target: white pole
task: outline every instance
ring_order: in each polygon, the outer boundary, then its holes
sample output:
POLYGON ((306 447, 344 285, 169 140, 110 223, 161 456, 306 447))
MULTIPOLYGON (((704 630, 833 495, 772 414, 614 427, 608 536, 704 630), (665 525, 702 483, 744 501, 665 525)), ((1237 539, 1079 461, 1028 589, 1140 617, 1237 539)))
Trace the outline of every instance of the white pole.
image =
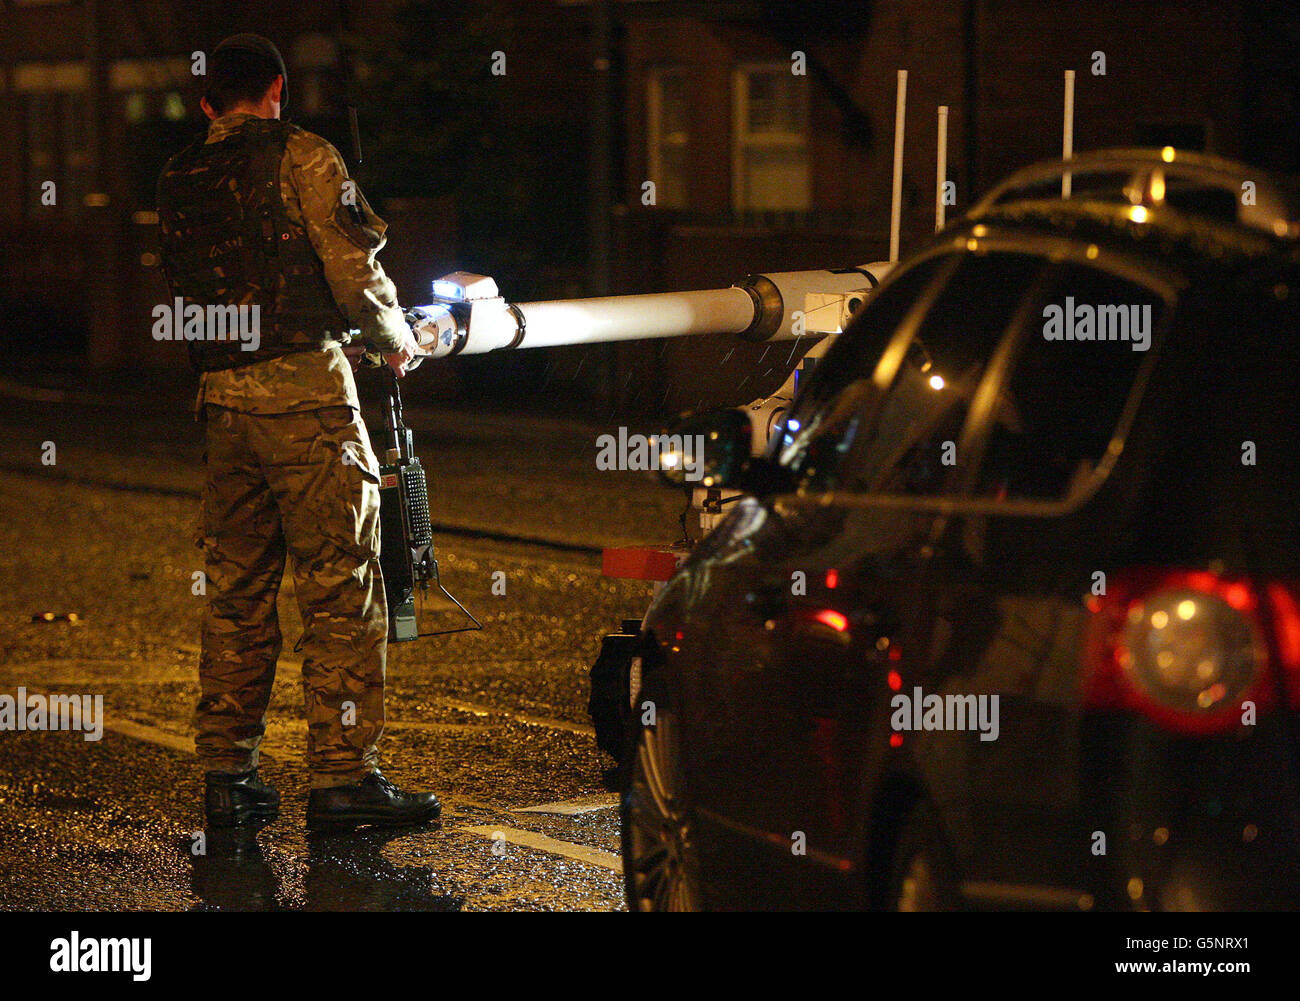
MULTIPOLYGON (((1072 158, 1074 119, 1074 93, 1075 71, 1066 69, 1065 74, 1063 148, 1063 160, 1068 160, 1072 158)), ((1071 194, 1071 175, 1067 170, 1062 177, 1062 198, 1069 198, 1071 194)))
POLYGON ((755 314, 754 298, 743 288, 521 303, 517 307, 525 318, 525 337, 521 346, 536 347, 684 336, 706 333, 740 333, 750 326, 755 314))
POLYGON ((936 221, 935 228, 937 232, 943 229, 945 222, 944 188, 946 183, 948 106, 939 106, 938 111, 937 163, 936 180, 936 221))
POLYGON ((897 74, 897 91, 892 199, 891 203, 890 262, 896 262, 899 257, 900 239, 903 151, 907 77, 907 70, 899 70, 897 74))

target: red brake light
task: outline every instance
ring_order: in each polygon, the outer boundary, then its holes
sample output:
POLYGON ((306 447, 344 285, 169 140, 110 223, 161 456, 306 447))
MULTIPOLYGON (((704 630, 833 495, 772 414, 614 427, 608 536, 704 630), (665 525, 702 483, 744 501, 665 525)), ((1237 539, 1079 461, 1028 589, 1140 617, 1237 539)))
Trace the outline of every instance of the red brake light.
POLYGON ((1274 631, 1279 657, 1288 678, 1292 704, 1300 706, 1300 638, 1300 587, 1284 585, 1276 582, 1268 585, 1269 602, 1273 612, 1274 631))
MULTIPOLYGON (((1228 579, 1206 571, 1135 570, 1111 576, 1107 595, 1089 600, 1090 620, 1085 654, 1084 703, 1091 708, 1125 709, 1139 712, 1165 728, 1194 735, 1226 732, 1242 725, 1243 703, 1252 702, 1260 714, 1276 704, 1276 686, 1271 670, 1270 645, 1276 600, 1265 601, 1254 583, 1246 579, 1228 579)), ((1300 645, 1300 624, 1297 620, 1295 641, 1300 645)))
POLYGON ((820 609, 812 616, 815 620, 829 627, 837 632, 844 632, 848 629, 849 623, 847 618, 844 614, 832 609, 820 609))

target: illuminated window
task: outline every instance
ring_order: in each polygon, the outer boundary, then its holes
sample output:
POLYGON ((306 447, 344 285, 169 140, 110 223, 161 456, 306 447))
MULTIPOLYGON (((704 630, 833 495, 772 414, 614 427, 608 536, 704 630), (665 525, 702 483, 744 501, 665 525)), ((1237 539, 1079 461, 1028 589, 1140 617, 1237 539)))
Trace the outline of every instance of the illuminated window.
POLYGON ((166 93, 163 99, 162 114, 167 121, 183 121, 186 116, 186 109, 184 100, 181 94, 175 91, 171 91, 166 93))
POLYGON ((291 95, 298 114, 310 118, 327 115, 339 96, 333 90, 333 82, 339 80, 339 56, 337 42, 325 33, 313 32, 297 36, 291 46, 290 59, 292 86, 291 95))
POLYGON ((687 74, 683 66, 661 66, 651 69, 648 81, 647 109, 649 178, 656 185, 656 205, 669 208, 686 208, 688 204, 687 161, 689 142, 687 74))
POLYGON ((124 113, 126 120, 132 124, 137 124, 144 120, 147 114, 147 104, 145 94, 137 91, 126 95, 124 102, 124 113))
POLYGON ((26 207, 28 215, 77 214, 87 191, 89 155, 86 145, 86 104, 84 94, 46 90, 20 94, 20 110, 24 135, 26 207), (49 182, 54 184, 55 204, 49 207, 42 198, 49 182))
POLYGON ((810 187, 808 153, 808 100, 807 77, 793 75, 788 62, 742 66, 734 76, 734 95, 733 205, 739 211, 802 211, 810 208, 810 187))

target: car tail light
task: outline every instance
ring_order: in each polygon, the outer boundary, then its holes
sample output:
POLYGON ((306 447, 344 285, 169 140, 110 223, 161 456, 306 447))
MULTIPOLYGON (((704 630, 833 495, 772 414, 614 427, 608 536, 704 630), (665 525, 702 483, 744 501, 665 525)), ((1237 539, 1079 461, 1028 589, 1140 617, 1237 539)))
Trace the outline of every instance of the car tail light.
POLYGON ((1090 619, 1085 652, 1084 703, 1088 707, 1137 711, 1169 730, 1193 734, 1221 733, 1242 725, 1245 703, 1252 703, 1258 716, 1276 705, 1278 681, 1274 673, 1275 663, 1285 675, 1294 701, 1300 687, 1300 614, 1294 592, 1278 584, 1260 585, 1246 578, 1229 578, 1207 571, 1135 570, 1111 576, 1106 596, 1089 599, 1090 619))

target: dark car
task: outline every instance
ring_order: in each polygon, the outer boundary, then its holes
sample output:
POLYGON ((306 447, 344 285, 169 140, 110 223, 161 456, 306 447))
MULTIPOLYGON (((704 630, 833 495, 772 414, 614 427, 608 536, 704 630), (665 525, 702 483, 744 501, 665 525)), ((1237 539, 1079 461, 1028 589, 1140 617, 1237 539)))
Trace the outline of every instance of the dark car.
POLYGON ((749 458, 748 423, 725 411, 686 421, 678 433, 705 434, 710 484, 748 491, 658 596, 644 623, 634 674, 638 720, 623 807, 624 867, 631 908, 1130 909, 1294 908, 1300 900, 1297 824, 1300 801, 1300 241, 1292 189, 1223 159, 1165 150, 1104 152, 1023 170, 892 272, 806 381, 765 457, 749 458))

